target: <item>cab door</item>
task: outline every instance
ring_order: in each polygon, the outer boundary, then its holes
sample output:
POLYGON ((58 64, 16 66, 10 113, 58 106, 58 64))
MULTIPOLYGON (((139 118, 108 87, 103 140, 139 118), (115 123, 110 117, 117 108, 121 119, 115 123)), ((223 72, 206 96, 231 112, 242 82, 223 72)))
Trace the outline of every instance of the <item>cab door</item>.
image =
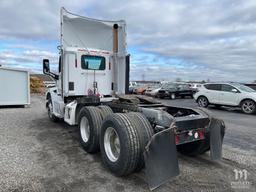
POLYGON ((76 58, 76 54, 73 52, 65 52, 64 56, 64 60, 63 83, 64 96, 67 96, 76 95, 79 85, 78 86, 79 81, 77 79, 77 75, 79 71, 77 67, 76 58))

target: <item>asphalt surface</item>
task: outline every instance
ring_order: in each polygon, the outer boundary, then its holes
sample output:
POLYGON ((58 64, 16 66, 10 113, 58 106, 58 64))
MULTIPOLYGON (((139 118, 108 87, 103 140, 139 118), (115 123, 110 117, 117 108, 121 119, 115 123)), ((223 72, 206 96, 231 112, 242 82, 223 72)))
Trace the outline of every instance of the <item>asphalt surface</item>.
MULTIPOLYGON (((74 126, 69 126, 64 123, 54 123, 49 120, 45 109, 44 98, 34 94, 31 98, 31 105, 27 108, 0 108, 0 191, 86 191, 149 191, 145 179, 145 175, 144 171, 122 178, 115 177, 102 165, 101 161, 100 154, 92 155, 85 152, 80 146, 78 140, 78 129, 74 126)), ((180 175, 154 191, 252 191, 256 191, 256 126, 255 115, 246 115, 236 110, 208 108, 217 117, 221 118, 225 121, 227 128, 223 146, 223 159, 219 162, 212 162, 209 157, 209 152, 203 155, 195 158, 179 155, 180 175), (242 171, 247 172, 247 177, 235 178, 235 171, 242 171)), ((175 100, 160 100, 164 103, 169 105, 191 107, 196 106, 196 103, 190 99, 179 99, 175 100)))

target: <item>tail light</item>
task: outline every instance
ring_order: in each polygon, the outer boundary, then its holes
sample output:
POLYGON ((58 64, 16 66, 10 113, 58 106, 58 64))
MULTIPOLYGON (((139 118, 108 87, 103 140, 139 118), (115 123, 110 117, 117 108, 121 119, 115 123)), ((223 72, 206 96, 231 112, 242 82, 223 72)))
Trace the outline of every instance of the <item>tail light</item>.
POLYGON ((175 138, 176 145, 179 144, 180 140, 180 136, 178 135, 176 135, 175 138))
POLYGON ((198 130, 199 137, 200 139, 204 139, 205 135, 204 137, 204 131, 200 130, 199 132, 198 130))

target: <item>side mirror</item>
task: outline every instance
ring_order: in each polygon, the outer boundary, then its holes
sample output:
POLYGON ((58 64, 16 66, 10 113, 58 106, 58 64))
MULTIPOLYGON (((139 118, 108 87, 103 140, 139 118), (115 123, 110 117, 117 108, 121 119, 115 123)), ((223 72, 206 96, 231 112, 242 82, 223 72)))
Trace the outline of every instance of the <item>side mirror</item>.
POLYGON ((43 73, 49 73, 50 72, 50 68, 49 61, 48 59, 43 59, 43 73))
POLYGON ((236 93, 238 93, 238 90, 236 89, 232 89, 231 92, 236 93))

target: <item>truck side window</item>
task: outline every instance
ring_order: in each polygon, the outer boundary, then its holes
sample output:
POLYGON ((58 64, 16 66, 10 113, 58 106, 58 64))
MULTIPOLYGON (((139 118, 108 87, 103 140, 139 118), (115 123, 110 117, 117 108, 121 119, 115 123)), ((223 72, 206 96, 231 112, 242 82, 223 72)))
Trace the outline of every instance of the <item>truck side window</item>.
POLYGON ((82 55, 81 60, 81 68, 87 70, 105 70, 106 66, 106 64, 105 57, 99 56, 86 55, 82 55))
POLYGON ((206 88, 206 89, 220 91, 221 89, 221 85, 219 84, 207 84, 203 86, 206 88))
POLYGON ((237 89, 232 86, 224 84, 221 85, 221 90, 227 92, 232 92, 232 89, 237 89))

